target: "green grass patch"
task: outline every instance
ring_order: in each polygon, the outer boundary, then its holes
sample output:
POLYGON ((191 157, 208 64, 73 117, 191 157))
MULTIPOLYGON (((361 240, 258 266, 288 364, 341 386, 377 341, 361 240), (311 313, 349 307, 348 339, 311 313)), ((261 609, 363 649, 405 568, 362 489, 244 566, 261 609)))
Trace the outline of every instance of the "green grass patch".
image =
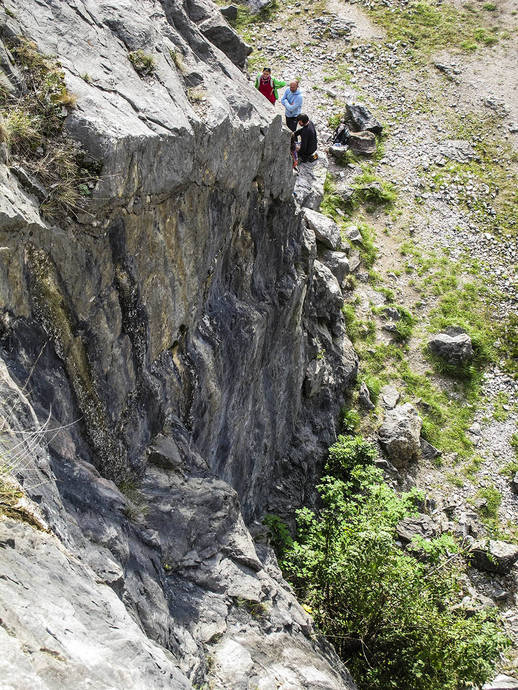
POLYGON ((456 49, 460 51, 471 52, 481 46, 490 45, 498 41, 499 32, 485 26, 485 14, 471 6, 464 5, 461 10, 448 2, 425 0, 411 2, 404 7, 397 5, 393 7, 378 0, 373 5, 369 1, 367 12, 373 21, 384 28, 389 42, 401 41, 409 45, 413 59, 427 60, 435 51, 456 49))

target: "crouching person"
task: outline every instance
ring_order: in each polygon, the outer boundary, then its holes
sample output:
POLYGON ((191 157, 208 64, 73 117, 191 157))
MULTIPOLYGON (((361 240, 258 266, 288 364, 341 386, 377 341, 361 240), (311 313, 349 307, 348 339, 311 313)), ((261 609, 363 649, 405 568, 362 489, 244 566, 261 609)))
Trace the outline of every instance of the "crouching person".
POLYGON ((298 157, 301 162, 310 162, 315 160, 318 158, 317 151, 318 144, 316 131, 314 126, 306 114, 301 114, 298 118, 298 123, 299 129, 295 130, 294 137, 296 139, 300 139, 300 144, 297 144, 298 153, 298 157))

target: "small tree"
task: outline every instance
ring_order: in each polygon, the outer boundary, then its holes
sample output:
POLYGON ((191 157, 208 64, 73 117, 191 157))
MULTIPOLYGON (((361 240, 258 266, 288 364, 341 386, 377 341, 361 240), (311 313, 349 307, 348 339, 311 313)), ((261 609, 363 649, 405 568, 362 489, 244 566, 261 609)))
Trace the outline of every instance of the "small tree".
POLYGON ((453 690, 473 684, 482 685, 492 673, 495 659, 507 643, 493 612, 482 611, 470 616, 459 607, 459 578, 462 568, 462 558, 454 556, 455 542, 449 537, 426 543, 425 558, 419 560, 399 547, 395 538, 395 527, 402 518, 415 512, 416 491, 398 495, 385 483, 381 472, 371 464, 376 450, 360 438, 341 437, 331 449, 326 471, 318 487, 322 507, 316 512, 303 507, 297 514, 298 538, 286 548, 281 563, 284 573, 305 605, 312 610, 316 623, 348 665, 361 690, 380 690, 408 688, 414 690, 453 690))

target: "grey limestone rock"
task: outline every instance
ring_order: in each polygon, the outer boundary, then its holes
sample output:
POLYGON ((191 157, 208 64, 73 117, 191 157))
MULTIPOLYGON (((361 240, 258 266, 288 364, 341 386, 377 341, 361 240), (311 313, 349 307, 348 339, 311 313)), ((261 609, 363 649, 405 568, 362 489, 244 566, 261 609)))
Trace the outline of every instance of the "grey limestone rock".
POLYGON ((294 192, 295 199, 300 206, 318 211, 324 194, 324 187, 327 171, 327 160, 323 154, 319 152, 319 159, 311 163, 299 163, 299 173, 296 177, 294 192))
POLYGON ((413 406, 409 403, 397 405, 393 410, 387 410, 383 422, 378 431, 378 439, 392 462, 398 469, 406 466, 408 462, 417 458, 420 450, 420 435, 422 420, 413 406))
POLYGON ((440 357, 450 364, 455 365, 462 365, 472 360, 474 354, 471 339, 462 329, 452 328, 434 336, 429 340, 428 345, 431 352, 437 356, 440 357))
POLYGON ((423 438, 421 438, 420 443, 421 453, 423 458, 428 460, 432 460, 442 455, 442 452, 423 438))
POLYGON ((341 237, 340 230, 337 225, 333 220, 314 210, 306 208, 304 211, 304 218, 309 227, 314 231, 317 241, 332 250, 339 250, 341 247, 341 237))
POLYGON ((349 261, 346 253, 339 251, 334 251, 325 249, 319 252, 319 258, 331 271, 337 280, 340 286, 342 286, 346 276, 350 273, 349 261))
POLYGON ((437 536, 437 527, 431 518, 425 514, 421 514, 414 517, 407 517, 400 521, 396 527, 396 532, 400 539, 405 542, 411 542, 414 537, 417 536, 427 539, 437 536))
POLYGON ((368 131, 374 134, 381 134, 383 127, 364 105, 348 103, 346 106, 346 111, 347 117, 353 129, 360 132, 368 131))
POLYGON ((359 393, 359 401, 362 407, 363 407, 367 410, 371 410, 375 408, 375 406, 370 398, 370 394, 365 382, 362 382, 360 386, 359 393))
POLYGON ((385 408, 389 409, 393 409, 397 404, 400 398, 400 394, 394 386, 388 385, 383 386, 380 392, 381 398, 382 403, 385 408))
POLYGON ((236 5, 230 5, 223 7, 221 7, 220 10, 221 14, 227 19, 234 20, 237 18, 238 14, 238 9, 236 5))
POLYGON ((376 141, 375 136, 372 132, 366 131, 359 132, 351 132, 349 143, 350 148, 353 152, 365 155, 372 155, 376 150, 376 141))
MULTIPOLYGON (((336 421, 344 394, 356 375, 357 359, 345 333, 340 285, 329 268, 316 259, 316 237, 304 226, 295 201, 286 127, 227 55, 241 65, 244 53, 212 3, 163 0, 108 3, 91 0, 29 3, 13 0, 8 31, 35 41, 44 54, 58 54, 68 87, 79 103, 65 119, 66 132, 103 168, 86 212, 75 220, 50 222, 41 216, 37 194, 0 163, 0 410, 13 434, 41 428, 47 418, 54 432, 34 437, 15 472, 27 495, 40 510, 48 535, 23 522, 5 542, 10 557, 0 559, 7 576, 0 578, 1 620, 9 607, 9 635, 0 627, 7 678, 20 671, 27 687, 200 687, 245 687, 250 677, 267 684, 279 669, 280 682, 303 687, 354 688, 354 684, 334 653, 314 639, 311 621, 275 571, 267 554, 256 550, 246 525, 263 516, 306 502, 324 452, 336 436, 336 421), (127 55, 138 48, 155 57, 156 73, 141 79, 127 55), (322 362, 321 382, 307 396, 306 374, 314 360, 322 362), (228 657, 237 644, 243 648, 237 668, 228 657), (38 553, 37 567, 28 565, 30 552, 38 553), (31 404, 22 391, 30 379, 31 404), (102 661, 91 662, 103 643, 102 661)), ((319 160, 308 197, 318 206, 325 170, 319 160)))
POLYGON ((518 546, 504 541, 490 540, 474 542, 470 552, 470 562, 473 567, 487 572, 505 575, 509 573, 513 565, 518 559, 518 546))
POLYGON ((498 674, 492 681, 488 682, 483 686, 482 690, 518 690, 518 681, 517 679, 505 674, 498 674))

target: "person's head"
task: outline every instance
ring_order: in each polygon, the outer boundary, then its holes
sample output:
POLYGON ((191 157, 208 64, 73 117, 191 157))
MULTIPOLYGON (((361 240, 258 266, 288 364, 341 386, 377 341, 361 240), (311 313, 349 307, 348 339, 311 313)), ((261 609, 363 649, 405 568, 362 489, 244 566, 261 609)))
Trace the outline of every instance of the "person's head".
POLYGON ((265 67, 264 69, 263 67, 262 75, 263 77, 267 77, 271 76, 271 68, 265 67))
POLYGON ((292 80, 289 85, 290 91, 295 92, 297 91, 299 84, 298 80, 292 80))
POLYGON ((309 117, 305 114, 301 114, 298 118, 298 123, 300 126, 304 126, 308 124, 309 120, 309 117))

